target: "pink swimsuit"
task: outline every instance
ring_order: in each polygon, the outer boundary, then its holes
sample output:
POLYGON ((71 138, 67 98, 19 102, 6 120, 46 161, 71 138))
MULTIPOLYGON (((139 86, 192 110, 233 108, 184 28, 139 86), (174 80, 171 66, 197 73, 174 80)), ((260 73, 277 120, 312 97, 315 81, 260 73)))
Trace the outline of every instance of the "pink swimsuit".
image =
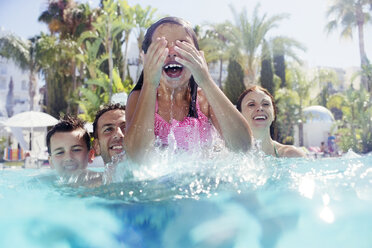
POLYGON ((158 103, 156 99, 155 120, 155 131, 154 129, 155 135, 161 143, 162 146, 167 146, 175 143, 176 140, 177 149, 189 150, 194 147, 198 147, 199 143, 202 146, 212 142, 212 126, 208 118, 204 115, 200 109, 198 101, 196 103, 198 118, 190 117, 185 117, 183 121, 179 121, 172 119, 170 123, 164 120, 158 113, 158 103))

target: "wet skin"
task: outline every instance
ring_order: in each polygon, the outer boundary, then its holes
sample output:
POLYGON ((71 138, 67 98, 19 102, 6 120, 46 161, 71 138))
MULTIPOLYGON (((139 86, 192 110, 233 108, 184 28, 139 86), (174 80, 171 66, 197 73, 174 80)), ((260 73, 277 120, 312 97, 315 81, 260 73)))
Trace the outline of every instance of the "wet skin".
POLYGON ((88 149, 83 137, 85 131, 82 129, 77 129, 70 132, 57 132, 51 137, 50 144, 51 154, 49 159, 50 161, 51 167, 55 169, 59 175, 64 176, 68 176, 77 175, 81 173, 87 167, 90 157, 88 149))
POLYGON ((113 156, 122 153, 124 150, 124 137, 126 124, 125 119, 125 111, 120 109, 116 109, 105 112, 99 119, 97 123, 97 133, 98 139, 94 139, 94 148, 97 154, 102 156, 103 160, 105 164, 111 162, 113 156))

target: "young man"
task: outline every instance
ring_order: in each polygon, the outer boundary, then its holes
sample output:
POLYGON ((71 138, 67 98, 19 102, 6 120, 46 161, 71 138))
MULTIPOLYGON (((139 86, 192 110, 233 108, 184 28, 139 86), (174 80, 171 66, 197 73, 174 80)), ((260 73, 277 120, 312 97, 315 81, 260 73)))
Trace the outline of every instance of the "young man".
POLYGON ((92 186, 98 186, 102 184, 102 173, 94 172, 87 169, 88 163, 92 161, 95 152, 91 150, 90 135, 84 127, 84 122, 81 120, 68 115, 67 115, 57 123, 47 134, 47 144, 49 156, 49 162, 52 168, 54 168, 58 174, 60 176, 70 184, 74 184, 92 186))
POLYGON ((105 106, 98 112, 93 123, 93 133, 94 139, 93 143, 94 149, 97 155, 101 155, 105 164, 112 162, 112 157, 116 155, 121 154, 124 150, 124 139, 126 123, 125 120, 125 106, 118 104, 110 104, 105 106))

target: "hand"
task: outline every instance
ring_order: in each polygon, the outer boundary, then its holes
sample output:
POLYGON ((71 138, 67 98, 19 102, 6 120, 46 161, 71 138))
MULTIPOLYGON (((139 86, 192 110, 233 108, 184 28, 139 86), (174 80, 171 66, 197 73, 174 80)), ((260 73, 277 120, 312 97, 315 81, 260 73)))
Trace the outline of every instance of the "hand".
POLYGON ((206 61, 204 55, 204 51, 199 51, 191 44, 187 42, 182 42, 177 40, 176 43, 175 50, 182 56, 176 56, 175 60, 188 68, 191 72, 196 82, 199 86, 203 88, 203 86, 207 81, 211 79, 206 61))
POLYGON ((166 58, 168 54, 167 42, 163 36, 162 38, 158 38, 154 41, 152 43, 149 47, 144 57, 144 84, 148 83, 155 86, 156 88, 159 85, 164 63, 166 58))

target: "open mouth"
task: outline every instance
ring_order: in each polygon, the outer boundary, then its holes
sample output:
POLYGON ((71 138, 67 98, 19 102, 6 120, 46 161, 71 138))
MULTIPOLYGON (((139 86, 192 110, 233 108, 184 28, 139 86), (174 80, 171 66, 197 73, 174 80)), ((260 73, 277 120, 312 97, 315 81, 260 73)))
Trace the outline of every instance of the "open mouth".
POLYGON ((123 146, 121 145, 112 145, 114 146, 110 146, 110 150, 112 150, 117 153, 119 153, 123 150, 123 146))
POLYGON ((178 63, 173 61, 166 64, 163 68, 164 71, 168 77, 172 78, 176 78, 180 77, 183 70, 183 66, 182 65, 178 63))
POLYGON ((64 169, 68 171, 72 171, 77 170, 78 166, 77 164, 65 164, 64 167, 64 169))
POLYGON ((268 118, 266 116, 262 115, 258 116, 256 116, 252 119, 257 120, 265 120, 268 118))

